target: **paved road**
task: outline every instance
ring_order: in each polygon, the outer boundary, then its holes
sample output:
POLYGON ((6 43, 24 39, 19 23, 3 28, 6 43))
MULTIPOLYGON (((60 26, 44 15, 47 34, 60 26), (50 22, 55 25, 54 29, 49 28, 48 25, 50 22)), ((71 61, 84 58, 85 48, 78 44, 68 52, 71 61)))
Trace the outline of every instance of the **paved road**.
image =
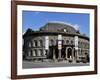
POLYGON ((26 69, 31 68, 42 68, 55 67, 68 67, 71 66, 69 67, 78 66, 89 66, 89 63, 73 63, 59 62, 37 62, 27 61, 23 61, 23 65, 22 63, 24 69, 28 68, 26 69))

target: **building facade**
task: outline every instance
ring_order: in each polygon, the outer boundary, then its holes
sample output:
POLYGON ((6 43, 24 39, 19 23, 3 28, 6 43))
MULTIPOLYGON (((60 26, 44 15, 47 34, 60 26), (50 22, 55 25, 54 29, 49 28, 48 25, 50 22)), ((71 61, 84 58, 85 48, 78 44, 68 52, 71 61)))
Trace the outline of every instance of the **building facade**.
POLYGON ((37 31, 31 30, 33 29, 28 29, 24 35, 23 36, 23 59, 25 60, 42 61, 48 60, 59 61, 63 61, 63 60, 67 62, 82 62, 86 63, 89 62, 89 37, 85 36, 87 35, 82 35, 79 31, 79 30, 74 29, 73 26, 60 22, 49 22, 46 24, 37 31))

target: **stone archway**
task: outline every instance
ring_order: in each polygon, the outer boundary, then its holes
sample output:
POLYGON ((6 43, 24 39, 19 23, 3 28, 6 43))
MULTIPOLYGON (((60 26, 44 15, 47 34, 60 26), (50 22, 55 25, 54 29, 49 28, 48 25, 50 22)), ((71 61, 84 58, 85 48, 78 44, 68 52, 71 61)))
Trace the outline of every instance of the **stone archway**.
POLYGON ((72 48, 68 47, 70 48, 67 48, 67 58, 71 58, 70 57, 72 58, 72 48))

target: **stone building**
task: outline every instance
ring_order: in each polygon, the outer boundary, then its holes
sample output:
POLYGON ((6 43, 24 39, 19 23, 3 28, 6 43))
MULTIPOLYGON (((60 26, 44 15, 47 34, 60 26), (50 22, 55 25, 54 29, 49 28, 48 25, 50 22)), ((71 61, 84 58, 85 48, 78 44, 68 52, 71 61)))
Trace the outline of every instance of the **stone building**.
POLYGON ((79 30, 74 29, 74 27, 65 23, 59 22, 49 22, 46 24, 37 31, 31 30, 33 29, 28 29, 23 36, 24 43, 23 44, 23 59, 26 60, 41 61, 50 60, 59 61, 63 61, 63 60, 67 62, 89 62, 89 37, 87 37, 87 36, 80 33, 79 30))

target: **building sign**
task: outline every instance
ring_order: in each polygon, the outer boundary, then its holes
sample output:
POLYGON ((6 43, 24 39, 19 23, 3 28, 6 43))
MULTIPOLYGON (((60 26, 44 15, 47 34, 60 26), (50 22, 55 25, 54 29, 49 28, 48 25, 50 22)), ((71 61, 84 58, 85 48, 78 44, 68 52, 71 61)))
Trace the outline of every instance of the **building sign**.
POLYGON ((75 38, 75 49, 78 49, 78 36, 75 36, 74 40, 75 38))
POLYGON ((62 49, 62 41, 60 41, 62 40, 58 41, 58 49, 62 49))
POLYGON ((62 35, 58 35, 58 40, 62 40, 62 35))
POLYGON ((49 37, 47 36, 45 36, 45 49, 48 50, 49 48, 49 37))
POLYGON ((58 35, 58 49, 62 49, 62 35, 58 35))

